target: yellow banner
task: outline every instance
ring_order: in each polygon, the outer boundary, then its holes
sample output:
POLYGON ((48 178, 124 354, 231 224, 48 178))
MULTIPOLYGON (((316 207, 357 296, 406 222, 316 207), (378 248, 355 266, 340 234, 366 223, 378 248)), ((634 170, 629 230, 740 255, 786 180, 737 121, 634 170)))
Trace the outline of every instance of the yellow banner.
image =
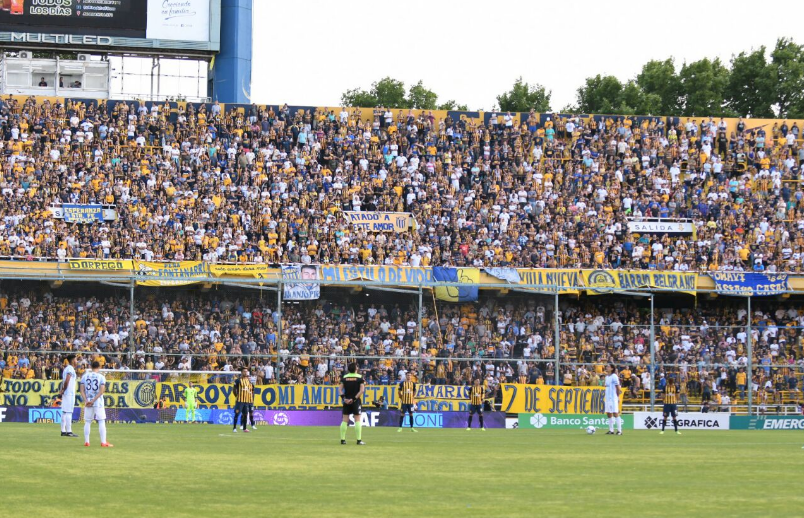
POLYGON ((466 287, 458 286, 440 286, 434 288, 435 297, 439 300, 451 302, 472 302, 478 300, 478 287, 476 286, 480 280, 480 272, 478 268, 463 268, 435 267, 433 276, 434 280, 446 282, 455 282, 468 285, 466 287))
POLYGON ((208 264, 201 261, 163 262, 144 262, 134 260, 135 272, 138 278, 137 284, 141 286, 178 286, 192 284, 200 281, 194 279, 208 277, 208 264))
POLYGON ((82 259, 71 259, 69 262, 69 269, 74 270, 103 271, 126 271, 131 272, 133 269, 133 260, 104 260, 82 259))
MULTIPOLYGON (((61 381, 57 380, 3 380, 0 390, 0 397, 4 406, 11 406, 51 407, 59 394, 61 381)), ((149 408, 153 406, 143 406, 138 398, 138 389, 144 382, 134 381, 108 381, 104 395, 104 403, 107 408, 149 408)), ((76 386, 76 407, 81 404, 80 388, 76 386)))
POLYGON ((351 211, 343 211, 344 216, 349 224, 351 224, 355 230, 359 230, 373 232, 394 232, 399 233, 408 231, 414 224, 414 220, 411 213, 401 212, 373 212, 351 211))
POLYGON ((696 294, 697 273, 636 270, 583 270, 583 282, 588 289, 586 294, 602 294, 641 288, 651 288, 669 291, 687 293, 692 295, 696 294))
MULTIPOLYGON (((255 389, 254 406, 258 408, 312 408, 319 409, 341 406, 338 385, 257 385, 255 389)), ((419 410, 436 411, 459 411, 467 409, 469 387, 457 386, 431 386, 419 385, 417 389, 417 403, 419 410)), ((198 405, 205 408, 229 408, 234 406, 235 400, 231 384, 207 383, 199 383, 194 385, 199 391, 197 399, 198 405)), ((183 392, 187 385, 182 382, 153 383, 154 389, 147 392, 153 394, 153 399, 142 401, 147 404, 143 407, 150 407, 159 399, 164 398, 169 406, 180 406, 184 405, 183 392)), ((390 408, 398 408, 400 404, 397 391, 397 385, 366 385, 363 400, 364 406, 372 406, 382 397, 390 408)), ((146 392, 138 388, 137 393, 146 392)))
MULTIPOLYGON (((509 413, 539 413, 562 414, 598 414, 605 413, 605 387, 570 387, 546 385, 514 384, 502 384, 502 411, 509 413)), ((620 400, 620 407, 622 402, 623 393, 621 391, 620 400)))
POLYGON ((266 278, 271 269, 268 265, 262 264, 223 265, 215 264, 209 264, 209 270, 211 274, 217 277, 225 276, 238 277, 243 277, 266 278))
MULTIPOLYGON (((548 286, 560 286, 558 294, 573 294, 577 295, 584 286, 584 279, 581 270, 563 269, 518 269, 521 280, 521 284, 530 284, 548 286)), ((534 288, 534 290, 540 291, 555 292, 555 290, 547 287, 543 288, 534 288)))

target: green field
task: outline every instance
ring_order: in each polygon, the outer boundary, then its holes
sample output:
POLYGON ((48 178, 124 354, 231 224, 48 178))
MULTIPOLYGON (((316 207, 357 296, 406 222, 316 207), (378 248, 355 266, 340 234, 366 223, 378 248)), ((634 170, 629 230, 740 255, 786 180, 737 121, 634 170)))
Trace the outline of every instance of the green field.
MULTIPOLYGON (((58 425, 4 424, 0 426, 0 485, 5 516, 49 516, 175 517, 228 516, 248 517, 379 516, 619 516, 804 516, 804 453, 802 432, 772 431, 689 432, 661 436, 655 431, 628 431, 621 437, 575 431, 494 430, 478 431, 423 429, 417 434, 390 428, 363 429, 366 446, 356 447, 350 428, 348 446, 339 445, 337 428, 263 427, 252 433, 232 435, 228 426, 198 425, 109 425, 109 439, 116 447, 101 450, 94 425, 91 448, 83 448, 83 439, 60 438, 58 425)), ((83 425, 76 423, 73 430, 81 436, 83 425)))

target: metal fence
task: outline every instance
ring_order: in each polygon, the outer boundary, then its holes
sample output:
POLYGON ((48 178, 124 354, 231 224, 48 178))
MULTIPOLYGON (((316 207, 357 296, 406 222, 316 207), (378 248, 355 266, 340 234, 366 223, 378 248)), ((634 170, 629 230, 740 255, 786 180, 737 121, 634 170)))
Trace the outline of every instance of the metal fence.
MULTIPOLYGON (((563 286, 520 284, 508 286, 478 284, 482 294, 480 302, 443 302, 435 300, 432 289, 441 286, 466 287, 463 283, 423 282, 400 289, 378 281, 355 280, 332 283, 313 279, 305 282, 322 284, 322 300, 337 299, 354 310, 366 293, 410 307, 415 319, 408 354, 303 354, 289 342, 290 330, 283 329, 285 313, 301 314, 297 307, 308 310, 319 301, 284 301, 282 279, 223 279, 215 277, 194 277, 190 286, 156 288, 137 285, 138 276, 70 275, 70 279, 21 274, 0 281, 0 292, 20 293, 29 292, 79 298, 90 292, 114 297, 115 318, 126 320, 129 331, 126 342, 104 350, 97 348, 91 352, 106 356, 111 364, 135 369, 141 356, 198 359, 209 357, 209 353, 178 349, 160 350, 138 346, 136 328, 144 306, 153 305, 156 297, 172 298, 171 292, 185 293, 185 301, 209 302, 217 292, 254 301, 271 311, 277 335, 274 352, 270 352, 266 343, 251 351, 234 354, 227 350, 221 351, 220 357, 274 365, 278 373, 304 355, 311 365, 324 363, 328 369, 341 367, 347 361, 359 361, 366 369, 389 363, 419 373, 419 378, 442 384, 438 376, 439 365, 478 375, 492 374, 503 381, 537 380, 556 385, 601 383, 601 350, 621 371, 629 404, 653 408, 661 399, 662 378, 678 380, 685 387, 682 395, 695 405, 716 400, 718 393, 730 396, 724 407, 743 407, 750 413, 763 408, 795 404, 801 400, 803 326, 796 324, 772 330, 773 336, 786 338, 769 343, 769 329, 777 327, 760 317, 749 318, 757 307, 765 311, 796 308, 790 292, 777 298, 732 297, 707 300, 710 292, 700 291, 697 297, 660 290, 636 289, 592 296, 560 295, 563 286), (498 347, 492 355, 480 350, 458 355, 451 353, 446 330, 441 328, 439 313, 468 305, 481 306, 491 303, 540 304, 538 348, 517 336, 510 347, 498 347), (638 304, 640 319, 627 322, 598 321, 609 304, 638 304), (718 322, 702 324, 693 318, 703 304, 709 308, 716 304, 741 321, 722 325, 718 322), (690 323, 669 322, 661 308, 684 308, 690 323), (726 361, 716 361, 724 339, 736 352, 726 361), (678 360, 681 350, 698 348, 696 362, 678 360), (603 309, 590 320, 577 312, 593 304, 603 309), (433 339, 437 355, 427 354, 433 339), (736 383, 742 368, 746 383, 736 383), (435 319, 435 331, 424 327, 435 319), (755 364, 757 351, 764 356, 755 364)), ((61 350, 41 344, 25 343, 12 346, 5 340, 0 353, 27 349, 40 355, 60 354, 61 350)), ((6 314, 13 314, 13 308, 6 308, 6 314)))

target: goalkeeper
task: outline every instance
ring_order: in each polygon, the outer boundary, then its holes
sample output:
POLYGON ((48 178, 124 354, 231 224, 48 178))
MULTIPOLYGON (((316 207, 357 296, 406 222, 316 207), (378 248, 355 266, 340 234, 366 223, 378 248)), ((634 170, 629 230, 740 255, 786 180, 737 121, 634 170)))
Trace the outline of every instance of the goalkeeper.
POLYGON ((198 393, 198 389, 194 387, 193 381, 190 381, 188 387, 185 388, 184 392, 184 396, 186 403, 186 420, 189 422, 195 422, 196 418, 196 397, 198 393))

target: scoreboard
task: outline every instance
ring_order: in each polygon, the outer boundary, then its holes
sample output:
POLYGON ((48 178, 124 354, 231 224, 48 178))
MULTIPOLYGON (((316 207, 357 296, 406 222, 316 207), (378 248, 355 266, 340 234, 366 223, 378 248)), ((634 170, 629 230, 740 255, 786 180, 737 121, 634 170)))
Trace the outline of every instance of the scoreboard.
POLYGON ((7 47, 67 47, 78 50, 100 50, 105 47, 153 52, 163 50, 190 50, 210 54, 220 50, 220 0, 0 0, 0 44, 7 47))

